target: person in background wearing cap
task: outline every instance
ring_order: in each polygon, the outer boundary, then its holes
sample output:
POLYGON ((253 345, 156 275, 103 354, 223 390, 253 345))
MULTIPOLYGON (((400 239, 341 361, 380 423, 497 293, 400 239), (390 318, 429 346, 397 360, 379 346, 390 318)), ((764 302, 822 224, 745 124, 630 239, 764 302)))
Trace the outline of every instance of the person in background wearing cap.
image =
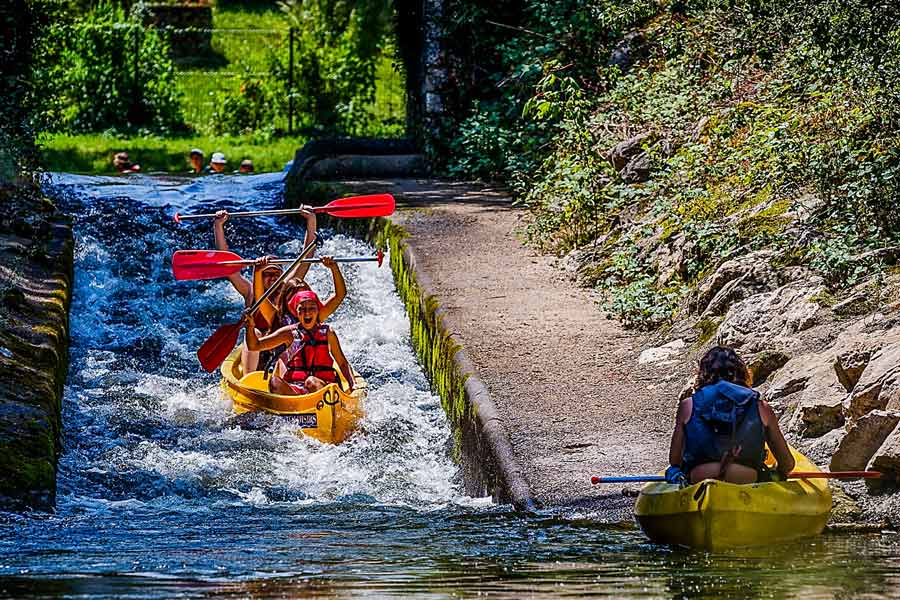
POLYGON ((346 393, 352 392, 354 383, 353 372, 343 352, 336 334, 330 326, 321 322, 320 313, 323 306, 314 291, 296 291, 288 303, 289 310, 297 322, 279 329, 273 333, 259 337, 256 328, 248 322, 245 342, 248 348, 257 352, 272 349, 284 345, 289 348, 280 355, 275 374, 269 380, 269 390, 274 393, 290 395, 308 394, 319 390, 331 383, 339 383, 339 377, 334 368, 336 364, 347 383, 346 393))
POLYGON ((248 159, 241 160, 238 171, 235 171, 236 174, 248 174, 253 173, 254 169, 252 160, 248 159))
POLYGON ((210 163, 203 171, 204 174, 219 174, 224 173, 227 162, 223 153, 219 152, 214 152, 211 157, 210 163))
POLYGON ((204 168, 203 161, 204 163, 204 154, 202 150, 198 148, 194 148, 190 151, 189 160, 191 167, 190 173, 195 174, 199 174, 203 172, 204 168))
POLYGON ((113 161, 113 165, 119 173, 131 173, 140 171, 140 166, 136 164, 132 164, 129 159, 129 156, 127 152, 119 152, 114 155, 113 161))
MULTIPOLYGON (((253 267, 252 282, 246 279, 240 272, 231 274, 228 278, 235 289, 243 298, 247 307, 251 306, 282 274, 282 269, 279 265, 269 264, 270 256, 258 258, 253 267)), ((279 325, 277 317, 278 310, 271 301, 266 299, 254 315, 255 325, 264 332, 268 331, 279 325)), ((222 210, 217 212, 214 221, 214 232, 216 248, 225 251, 229 250, 224 231, 224 225, 228 218, 228 211, 222 210)), ((316 240, 317 223, 315 213, 307 206, 303 206, 301 212, 306 220, 306 233, 304 241, 304 248, 316 240)), ((257 370, 263 365, 259 365, 259 354, 248 350, 245 344, 242 353, 242 365, 245 374, 257 370)), ((285 279, 298 278, 303 280, 310 267, 310 263, 300 263, 285 279)), ((343 279, 335 277, 335 294, 342 292, 338 304, 346 294, 343 279)))

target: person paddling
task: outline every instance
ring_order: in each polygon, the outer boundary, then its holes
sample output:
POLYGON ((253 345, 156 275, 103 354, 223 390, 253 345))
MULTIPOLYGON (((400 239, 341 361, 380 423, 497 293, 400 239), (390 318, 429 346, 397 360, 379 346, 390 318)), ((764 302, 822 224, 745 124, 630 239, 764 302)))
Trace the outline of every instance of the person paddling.
POLYGON ((269 390, 274 393, 289 395, 299 395, 315 392, 329 384, 339 382, 338 374, 334 368, 335 363, 348 383, 347 392, 353 391, 353 372, 343 353, 337 336, 330 326, 321 322, 320 316, 323 306, 315 292, 308 290, 296 291, 288 302, 288 309, 297 322, 279 329, 273 333, 259 338, 256 328, 247 323, 245 343, 250 350, 256 352, 273 349, 285 344, 288 348, 279 358, 275 373, 269 380, 269 390))
MULTIPOLYGON (((239 271, 228 276, 228 278, 234 288, 244 299, 246 308, 250 306, 276 281, 283 271, 279 265, 269 264, 270 256, 259 258, 253 268, 252 282, 244 277, 239 271)), ((265 332, 277 326, 277 310, 272 302, 266 299, 253 316, 254 324, 265 332)), ((229 251, 224 231, 224 225, 228 218, 228 212, 224 210, 216 211, 214 222, 215 243, 218 250, 229 251)), ((304 242, 304 248, 315 241, 317 228, 315 213, 308 207, 303 206, 301 213, 306 218, 306 232, 304 242)), ((259 363, 258 353, 248 351, 245 345, 242 350, 242 366, 244 374, 258 369, 259 363)), ((288 277, 303 279, 310 267, 310 263, 300 263, 288 277)))
POLYGON ((692 483, 707 479, 718 479, 741 484, 757 482, 766 468, 764 464, 766 442, 777 461, 777 471, 784 476, 794 468, 795 462, 772 409, 751 386, 752 376, 744 363, 731 348, 713 347, 700 359, 694 394, 680 403, 670 447, 669 457, 671 465, 666 473, 667 480, 673 483, 686 478, 692 483))

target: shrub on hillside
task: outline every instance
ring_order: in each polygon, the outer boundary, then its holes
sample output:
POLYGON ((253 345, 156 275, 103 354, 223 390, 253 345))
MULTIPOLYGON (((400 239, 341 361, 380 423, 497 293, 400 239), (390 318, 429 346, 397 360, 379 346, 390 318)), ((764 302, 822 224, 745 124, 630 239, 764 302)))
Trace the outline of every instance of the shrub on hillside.
POLYGON ((143 128, 158 132, 165 132, 179 127, 182 122, 173 64, 169 58, 169 45, 157 30, 144 27, 136 16, 127 16, 119 6, 110 2, 101 2, 87 15, 72 22, 54 23, 40 41, 38 54, 43 58, 35 67, 36 93, 42 108, 42 127, 49 130, 75 132, 113 130, 125 131, 143 128))

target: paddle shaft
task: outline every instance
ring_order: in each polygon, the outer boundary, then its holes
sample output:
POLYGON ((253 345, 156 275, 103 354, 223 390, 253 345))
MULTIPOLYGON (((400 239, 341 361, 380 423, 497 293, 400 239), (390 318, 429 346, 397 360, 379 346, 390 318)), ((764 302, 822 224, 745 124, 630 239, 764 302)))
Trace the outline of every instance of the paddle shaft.
MULTIPOLYGON (((238 217, 270 216, 275 215, 297 214, 307 209, 295 208, 290 209, 278 209, 254 211, 232 212, 227 213, 229 218, 238 217)), ((193 219, 212 218, 216 217, 216 213, 205 213, 201 214, 178 215, 179 220, 193 219)), ((350 207, 336 207, 323 206, 310 208, 314 213, 326 213, 330 211, 338 212, 342 209, 348 210, 350 207)), ((354 209, 378 208, 383 205, 374 203, 368 204, 359 204, 352 207, 354 209)))
MULTIPOLYGON (((333 259, 337 263, 368 262, 375 262, 380 260, 378 256, 367 256, 363 257, 337 257, 333 259)), ((210 265, 218 264, 219 265, 231 265, 248 266, 253 264, 257 261, 251 260, 231 260, 229 261, 211 262, 210 265)), ((294 259, 270 259, 267 264, 288 264, 294 262, 294 259)), ((322 263, 322 258, 307 258, 300 261, 303 263, 322 263)))
MULTIPOLYGON (((820 472, 792 472, 787 475, 787 479, 856 479, 860 478, 869 479, 878 479, 882 477, 882 473, 877 471, 854 471, 820 472)), ((665 481, 665 477, 660 475, 639 475, 635 476, 617 476, 607 477, 591 476, 591 484, 616 483, 641 482, 658 482, 665 481)))

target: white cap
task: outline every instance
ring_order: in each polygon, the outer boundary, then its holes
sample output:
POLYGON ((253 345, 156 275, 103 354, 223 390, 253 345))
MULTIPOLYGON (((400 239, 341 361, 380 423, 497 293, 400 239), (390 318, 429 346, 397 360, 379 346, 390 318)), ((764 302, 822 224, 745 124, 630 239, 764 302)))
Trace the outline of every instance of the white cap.
POLYGON ((223 153, 219 152, 212 153, 211 162, 213 163, 220 164, 224 164, 227 162, 225 157, 223 153))

